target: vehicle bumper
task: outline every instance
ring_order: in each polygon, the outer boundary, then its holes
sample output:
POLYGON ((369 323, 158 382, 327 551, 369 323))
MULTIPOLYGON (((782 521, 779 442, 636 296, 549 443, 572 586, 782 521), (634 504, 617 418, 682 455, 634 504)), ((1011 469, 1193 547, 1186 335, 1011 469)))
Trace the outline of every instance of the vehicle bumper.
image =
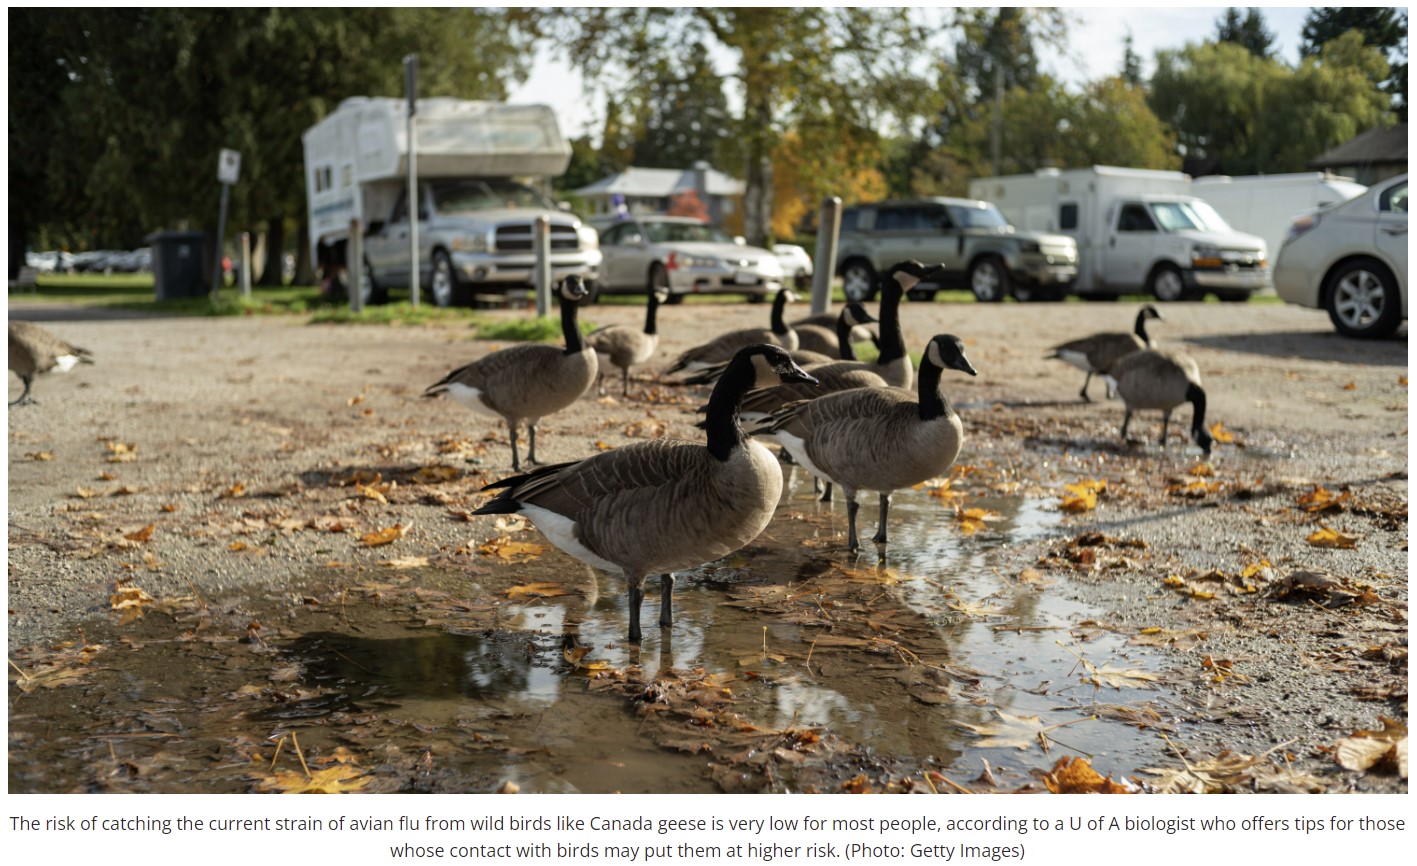
POLYGON ((1078 268, 1075 261, 1061 261, 1053 257, 1050 261, 1044 257, 1024 259, 1016 269, 1014 276, 1018 279, 1036 285, 1070 285, 1078 278, 1078 268))
POLYGON ((1277 295, 1283 300, 1288 303, 1311 308, 1319 307, 1321 275, 1306 267, 1287 265, 1282 261, 1274 268, 1273 279, 1277 295))
POLYGON ((775 293, 783 287, 780 275, 761 274, 749 271, 733 272, 709 271, 686 269, 677 269, 669 273, 669 289, 674 294, 708 293, 731 293, 760 294, 775 293))
MULTIPOLYGON (((479 253, 454 252, 451 257, 462 281, 472 284, 529 285, 534 281, 535 257, 531 255, 508 256, 479 253)), ((581 252, 553 254, 551 258, 552 280, 559 280, 571 274, 576 274, 590 280, 598 279, 602 256, 599 249, 581 252)))
POLYGON ((1186 273, 1188 283, 1196 288, 1241 291, 1257 291, 1274 286, 1272 272, 1267 268, 1246 268, 1194 269, 1186 273))

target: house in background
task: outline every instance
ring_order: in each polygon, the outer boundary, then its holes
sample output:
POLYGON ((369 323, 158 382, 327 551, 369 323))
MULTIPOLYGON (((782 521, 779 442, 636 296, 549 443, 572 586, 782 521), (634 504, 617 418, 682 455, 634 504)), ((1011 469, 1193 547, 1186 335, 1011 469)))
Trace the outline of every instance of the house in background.
POLYGON ((1307 163, 1310 168, 1324 170, 1350 177, 1360 183, 1370 186, 1385 179, 1407 172, 1407 123, 1402 123, 1392 126, 1368 130, 1307 163))
POLYGON ((706 163, 701 162, 689 169, 668 169, 631 167, 573 191, 586 202, 589 217, 604 217, 623 212, 643 214, 668 212, 677 197, 693 191, 707 209, 710 221, 715 225, 734 224, 741 222, 741 201, 745 186, 743 182, 713 169, 706 163))

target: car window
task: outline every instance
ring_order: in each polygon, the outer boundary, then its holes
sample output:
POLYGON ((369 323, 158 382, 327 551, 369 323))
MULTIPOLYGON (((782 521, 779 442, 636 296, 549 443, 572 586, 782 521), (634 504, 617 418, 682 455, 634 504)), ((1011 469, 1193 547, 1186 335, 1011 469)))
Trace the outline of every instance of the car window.
POLYGON ((627 224, 621 223, 605 228, 600 231, 600 241, 602 245, 614 245, 620 243, 623 237, 627 224))
POLYGON ((1059 228, 1062 230, 1072 230, 1078 228, 1078 222, 1079 206, 1075 203, 1065 203, 1060 206, 1059 215, 1059 228))
POLYGON ((1408 186, 1406 182, 1394 185, 1381 194, 1379 201, 1379 211, 1394 212, 1406 213, 1408 209, 1408 186))
POLYGON ((1157 230, 1145 207, 1138 204, 1124 205, 1118 219, 1118 230, 1124 232, 1153 232, 1157 230))
MULTIPOLYGON (((407 220, 408 214, 408 209, 407 192, 401 194, 392 213, 391 222, 402 222, 407 220)), ((429 208, 427 196, 423 195, 419 199, 420 220, 428 220, 429 208)))
POLYGON ((860 211, 851 208, 843 213, 841 221, 841 232, 855 231, 858 227, 858 216, 860 211))
POLYGON ((438 184, 434 188, 434 195, 437 201, 438 211, 445 214, 468 213, 498 208, 534 208, 553 209, 554 205, 534 190, 520 183, 502 178, 489 178, 438 184))
POLYGON ((949 211, 954 224, 959 227, 970 228, 1002 228, 1008 225, 1007 220, 997 208, 991 204, 985 203, 979 206, 967 206, 953 205, 949 206, 949 211))
POLYGON ((723 232, 707 224, 687 222, 646 222, 643 227, 645 233, 653 243, 694 242, 733 243, 732 239, 723 232))
POLYGON ((877 231, 912 231, 926 228, 922 210, 914 207, 889 207, 879 209, 877 214, 876 227, 877 231))

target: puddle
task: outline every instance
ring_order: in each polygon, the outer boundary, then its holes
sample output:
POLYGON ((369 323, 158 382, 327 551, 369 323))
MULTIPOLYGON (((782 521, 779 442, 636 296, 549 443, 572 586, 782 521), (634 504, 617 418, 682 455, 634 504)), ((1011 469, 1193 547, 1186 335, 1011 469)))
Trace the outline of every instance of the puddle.
MULTIPOLYGON (((1092 705, 1162 702, 1165 691, 1099 688, 1080 682, 1079 652, 1095 665, 1147 670, 1147 661, 1117 635, 1091 628, 1084 646, 1071 633, 1100 613, 1068 598, 1067 586, 1020 583, 1008 548, 1065 532, 1052 506, 1018 496, 983 493, 966 504, 998 512, 985 531, 964 535, 949 508, 922 490, 893 496, 887 562, 870 545, 857 557, 845 552, 845 507, 819 505, 799 475, 768 532, 729 560, 679 576, 672 630, 648 627, 641 647, 623 643, 627 608, 619 580, 602 574, 591 592, 588 570, 556 551, 520 565, 489 565, 476 577, 455 569, 421 569, 368 589, 389 574, 320 576, 301 591, 307 603, 265 599, 148 617, 100 638, 108 646, 71 686, 11 693, 10 791, 246 791, 267 784, 273 767, 291 763, 291 731, 316 768, 351 759, 368 772, 366 791, 492 791, 510 781, 526 792, 688 792, 819 789, 876 761, 971 780, 989 760, 1004 787, 1016 787, 1064 754, 1086 755, 1100 772, 1127 776, 1156 754, 1156 735, 1117 721, 1090 719, 1092 705), (1050 732, 1053 750, 988 747, 964 726, 996 723, 995 710, 1070 726, 1050 732), (696 714, 640 711, 636 697, 695 670, 701 680, 683 687, 696 714), (501 603, 506 586, 539 581, 564 583, 583 592, 516 605, 501 603), (835 756, 794 777, 817 738, 831 738, 835 756), (578 670, 562 653, 567 631, 586 652, 578 670), (268 624, 254 639, 239 637, 248 617, 268 624), (786 762, 764 768, 771 753, 786 762)), ((875 497, 862 497, 860 529, 866 538, 875 530, 875 497)), ((653 624, 659 581, 651 579, 643 615, 653 624)))

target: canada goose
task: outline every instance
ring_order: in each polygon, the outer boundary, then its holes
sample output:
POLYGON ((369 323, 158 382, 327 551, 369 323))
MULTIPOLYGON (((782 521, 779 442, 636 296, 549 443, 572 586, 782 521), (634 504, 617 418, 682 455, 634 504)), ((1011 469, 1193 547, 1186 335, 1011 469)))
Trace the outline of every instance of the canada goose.
MULTIPOLYGON (((1146 331, 1145 324, 1148 319, 1164 320, 1162 315, 1152 304, 1145 304, 1137 314, 1133 333, 1114 332, 1100 333, 1059 345, 1048 358, 1057 358, 1084 371, 1087 375, 1080 393, 1084 401, 1092 402, 1086 390, 1094 373, 1106 375, 1117 360, 1132 353, 1154 347, 1146 331)), ((1107 382, 1107 397, 1115 397, 1115 383, 1109 378, 1107 382)))
POLYGON ((865 340, 873 336, 863 325, 877 321, 859 303, 851 302, 838 314, 826 312, 792 322, 793 329, 798 333, 799 350, 813 351, 830 357, 845 360, 857 360, 852 343, 856 340, 865 340), (849 314, 851 322, 844 334, 841 327, 842 318, 849 314))
POLYGON ((667 300, 669 293, 667 288, 661 287, 649 292, 647 298, 645 324, 642 331, 626 325, 608 325, 591 332, 586 337, 586 342, 597 352, 599 369, 597 377, 598 393, 605 396, 604 377, 607 365, 612 364, 622 370, 622 395, 628 396, 629 368, 645 362, 652 357, 658 345, 656 318, 658 306, 667 300))
POLYGON ((796 332, 784 322, 783 313, 786 304, 795 301, 795 296, 790 290, 782 289, 777 293, 772 306, 770 328, 753 328, 736 330, 723 334, 708 342, 694 347, 681 354, 666 372, 673 373, 683 370, 695 371, 731 360, 737 351, 745 346, 765 343, 777 345, 793 351, 798 347, 796 332))
POLYGON ((1110 374, 1116 381, 1116 387, 1125 404, 1125 412, 1120 434, 1125 442, 1132 412, 1142 409, 1159 409, 1163 412, 1160 444, 1165 445, 1171 412, 1179 405, 1188 402, 1193 406, 1192 437, 1206 455, 1211 453, 1212 437, 1204 426, 1206 399, 1197 364, 1192 357, 1177 351, 1145 350, 1127 355, 1112 365, 1110 374))
POLYGON ((707 444, 671 439, 658 439, 606 451, 577 462, 559 464, 494 483, 484 489, 503 489, 502 493, 476 510, 475 514, 523 513, 556 547, 597 568, 620 571, 628 582, 630 642, 642 639, 639 618, 645 576, 661 573, 662 598, 659 625, 672 625, 673 572, 721 558, 754 539, 770 521, 781 493, 782 473, 769 451, 744 433, 737 420, 738 403, 750 388, 786 381, 812 382, 779 346, 758 345, 741 348, 714 389, 706 422, 707 444))
POLYGON ((946 472, 955 461, 963 439, 962 423, 940 389, 941 372, 947 367, 976 376, 957 336, 938 335, 928 343, 920 368, 916 395, 900 388, 865 388, 845 391, 787 405, 771 415, 760 429, 776 438, 808 472, 842 487, 847 501, 850 550, 859 548, 856 526, 857 494, 861 489, 879 492, 880 520, 874 542, 885 545, 890 492, 928 480, 946 472))
POLYGON ((37 374, 53 371, 67 372, 79 363, 93 364, 90 351, 72 345, 37 324, 24 321, 11 321, 8 328, 9 348, 9 369, 17 374, 24 386, 20 396, 8 405, 20 405, 37 403, 29 394, 33 381, 37 374))
POLYGON ((562 330, 566 348, 536 343, 525 343, 497 351, 449 373, 424 391, 425 398, 445 393, 457 402, 476 412, 497 416, 505 420, 509 428, 513 470, 520 471, 517 426, 525 421, 529 431, 528 463, 534 465, 537 423, 543 417, 571 405, 595 380, 598 370, 596 352, 583 342, 577 323, 578 300, 588 293, 582 278, 574 274, 566 277, 560 285, 562 330))
MULTIPOLYGON (((839 340, 834 336, 833 349, 834 355, 823 354, 816 351, 800 348, 789 353, 794 362, 805 369, 813 366, 832 363, 838 360, 855 360, 854 350, 849 339, 839 340)), ((837 335, 848 334, 862 325, 877 321, 861 304, 852 301, 840 313, 833 315, 837 335)), ((730 362, 725 361, 718 364, 701 367, 699 371, 683 380, 685 384, 708 384, 715 382, 730 362)))

